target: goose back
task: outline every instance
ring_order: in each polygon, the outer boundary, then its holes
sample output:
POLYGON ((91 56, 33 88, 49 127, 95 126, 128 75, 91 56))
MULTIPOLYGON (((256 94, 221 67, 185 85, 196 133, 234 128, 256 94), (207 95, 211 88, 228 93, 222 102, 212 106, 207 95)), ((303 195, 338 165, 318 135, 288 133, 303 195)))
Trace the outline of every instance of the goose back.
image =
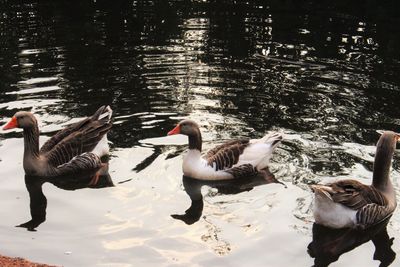
POLYGON ((68 162, 74 157, 86 152, 91 152, 96 146, 106 133, 110 130, 111 126, 110 122, 96 120, 92 120, 86 121, 86 122, 81 125, 81 127, 77 128, 58 142, 57 144, 53 146, 51 150, 46 153, 47 160, 50 166, 56 167, 63 164, 68 162))
POLYGON ((375 188, 361 183, 355 180, 346 179, 335 182, 337 183, 327 184, 333 189, 329 193, 334 201, 354 210, 357 210, 369 204, 376 204, 382 206, 388 205, 388 201, 386 197, 380 192, 375 188))
POLYGON ((83 131, 87 128, 91 127, 91 124, 97 121, 109 126, 111 128, 110 118, 112 113, 111 109, 107 106, 102 106, 90 117, 84 119, 78 122, 74 123, 59 131, 53 136, 43 144, 43 145, 40 149, 40 153, 45 153, 49 151, 66 138, 75 132, 79 132, 83 131), (107 116, 104 116, 100 119, 101 114, 105 114, 107 116))
POLYGON ((241 139, 239 140, 233 140, 217 146, 209 151, 204 157, 208 165, 212 166, 216 170, 222 170, 230 168, 236 164, 239 160, 240 155, 242 154, 244 150, 249 144, 249 139, 241 139))

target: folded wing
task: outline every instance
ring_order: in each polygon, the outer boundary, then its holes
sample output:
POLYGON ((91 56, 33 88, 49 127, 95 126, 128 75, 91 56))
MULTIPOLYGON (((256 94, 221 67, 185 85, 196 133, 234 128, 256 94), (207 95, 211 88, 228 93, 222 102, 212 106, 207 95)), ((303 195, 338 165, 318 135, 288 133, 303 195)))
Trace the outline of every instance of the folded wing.
POLYGON ((204 157, 204 158, 210 166, 214 167, 215 171, 229 169, 239 161, 239 157, 243 152, 245 148, 249 145, 249 139, 241 139, 239 140, 233 140, 217 146, 208 152, 204 157))

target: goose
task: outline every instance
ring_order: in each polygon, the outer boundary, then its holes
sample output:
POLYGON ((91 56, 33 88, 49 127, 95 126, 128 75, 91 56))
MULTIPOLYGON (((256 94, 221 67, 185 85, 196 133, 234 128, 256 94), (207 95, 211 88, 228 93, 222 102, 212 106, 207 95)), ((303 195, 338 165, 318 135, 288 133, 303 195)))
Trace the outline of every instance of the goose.
POLYGON ((96 173, 103 165, 100 158, 108 153, 109 149, 106 135, 112 125, 110 121, 113 112, 109 106, 102 106, 90 117, 84 119, 65 128, 57 133, 51 138, 39 149, 39 131, 37 121, 35 117, 32 113, 24 111, 20 111, 16 113, 7 124, 3 126, 3 130, 7 130, 15 128, 22 128, 24 137, 23 167, 26 174, 32 176, 49 177, 62 176, 87 172, 95 173, 92 182, 96 184, 99 174, 96 173))
POLYGON ((391 131, 385 131, 380 137, 377 144, 373 170, 373 177, 371 185, 366 185, 355 180, 349 179, 341 180, 324 185, 311 185, 311 188, 314 192, 314 217, 316 223, 332 228, 348 228, 365 229, 378 223, 391 216, 397 205, 396 200, 396 196, 393 185, 389 177, 391 163, 396 146, 396 142, 400 137, 400 135, 391 131))
POLYGON ((183 163, 183 174, 190 177, 201 180, 225 180, 250 177, 262 172, 266 169, 273 152, 277 146, 281 141, 283 137, 281 133, 275 132, 266 135, 260 139, 241 139, 229 141, 217 146, 209 151, 203 157, 201 156, 202 148, 202 139, 200 130, 198 124, 191 120, 183 120, 177 124, 175 128, 168 132, 168 135, 182 134, 188 136, 189 144, 189 152, 184 156, 183 163))

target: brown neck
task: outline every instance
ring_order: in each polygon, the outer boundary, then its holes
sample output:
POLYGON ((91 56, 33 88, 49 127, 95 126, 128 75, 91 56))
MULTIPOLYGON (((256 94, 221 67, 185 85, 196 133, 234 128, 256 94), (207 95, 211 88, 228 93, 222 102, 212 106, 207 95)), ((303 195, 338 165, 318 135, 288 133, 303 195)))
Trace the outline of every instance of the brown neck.
POLYGON ((196 149, 200 151, 201 153, 202 149, 202 137, 199 129, 197 129, 195 134, 192 134, 188 136, 189 138, 189 149, 196 149))
POLYGON ((391 184, 389 177, 390 170, 391 166, 391 163, 395 149, 395 145, 392 138, 386 136, 382 136, 379 140, 377 146, 374 164, 373 175, 373 181, 372 185, 380 190, 384 190, 388 188, 391 184))
POLYGON ((28 128, 24 128, 24 158, 32 158, 39 157, 39 130, 37 124, 36 124, 32 127, 28 128))

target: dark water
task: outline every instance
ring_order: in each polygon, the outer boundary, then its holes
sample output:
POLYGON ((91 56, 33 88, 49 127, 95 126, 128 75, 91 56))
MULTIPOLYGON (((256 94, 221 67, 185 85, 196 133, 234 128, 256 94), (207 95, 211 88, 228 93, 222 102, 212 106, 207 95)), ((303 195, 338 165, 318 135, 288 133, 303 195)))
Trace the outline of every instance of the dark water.
MULTIPOLYGON (((0 133, 0 186, 1 194, 0 253, 66 266, 292 266, 311 266, 315 260, 306 252, 313 234, 310 192, 307 184, 331 178, 356 178, 366 183, 370 181, 378 129, 400 130, 400 65, 399 4, 395 1, 300 1, 111 1, 30 1, 2 1, 0 5, 0 120, 4 122, 18 110, 32 110, 39 120, 43 141, 64 125, 91 114, 102 104, 111 104, 115 114, 114 127, 108 138, 113 142, 109 169, 111 188, 73 190, 83 186, 61 185, 43 181, 39 186, 48 201, 46 209, 41 208, 38 217, 45 210, 46 220, 31 233, 15 226, 31 219, 28 189, 39 187, 26 184, 22 167, 22 133, 18 131, 0 133), (232 188, 219 185, 192 186, 182 179, 181 163, 187 140, 183 137, 163 137, 178 121, 187 116, 200 124, 207 149, 224 140, 237 137, 259 137, 269 130, 285 131, 286 138, 273 157, 270 170, 287 188, 279 184, 264 184, 254 181, 232 188), (185 215, 186 223, 175 215, 185 215)), ((400 216, 397 210, 387 225, 387 236, 379 228, 378 237, 341 256, 332 266, 379 266, 373 259, 376 243, 384 263, 400 252, 400 216)), ((400 176, 400 154, 396 151, 393 163, 392 177, 397 190, 400 176)))

